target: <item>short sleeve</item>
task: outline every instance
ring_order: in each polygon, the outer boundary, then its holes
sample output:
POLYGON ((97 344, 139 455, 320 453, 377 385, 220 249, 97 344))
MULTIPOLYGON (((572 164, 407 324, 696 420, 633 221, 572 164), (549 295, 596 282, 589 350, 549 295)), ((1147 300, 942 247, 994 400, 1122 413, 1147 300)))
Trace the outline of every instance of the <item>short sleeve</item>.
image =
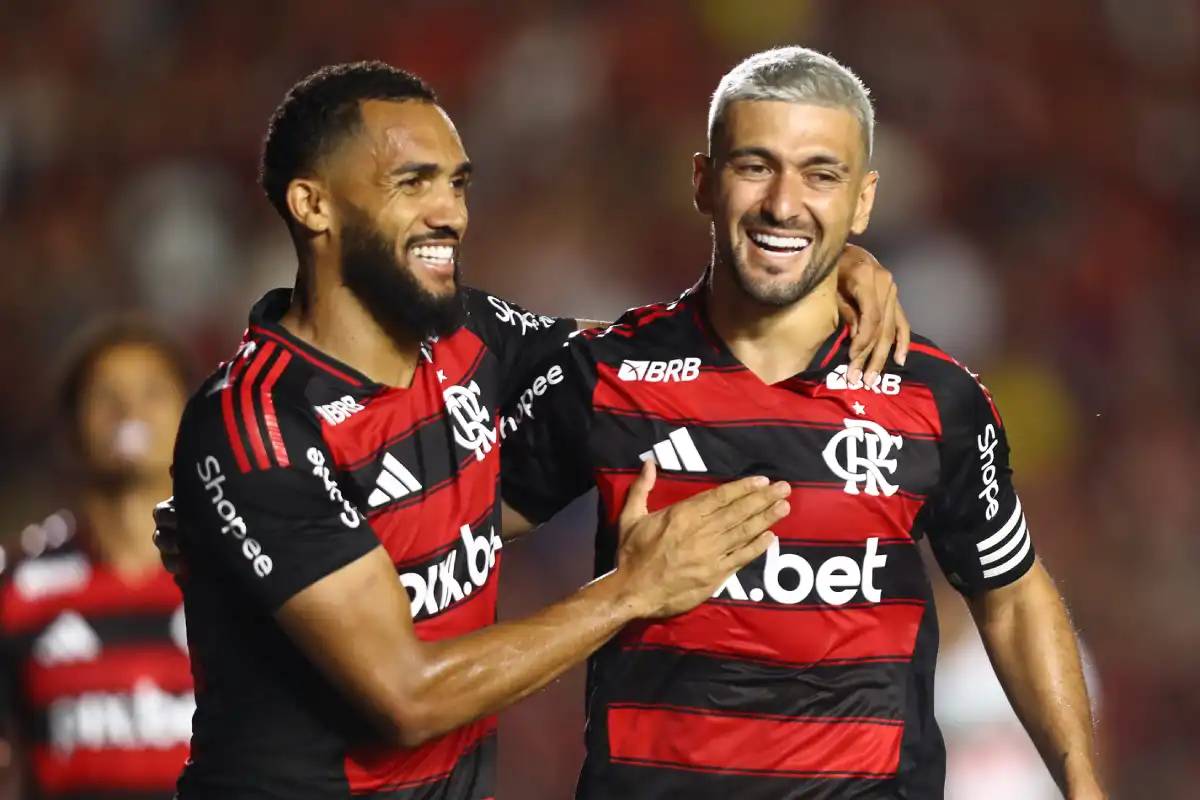
POLYGON ((190 571, 213 569, 224 581, 246 592, 264 610, 271 614, 301 590, 370 552, 380 544, 371 527, 354 506, 344 498, 332 471, 333 461, 314 423, 300 412, 279 407, 277 425, 285 456, 264 469, 254 462, 240 464, 219 410, 211 404, 188 408, 179 428, 174 459, 174 494, 179 518, 181 550, 190 571))
POLYGON ((951 382, 941 391, 938 404, 942 419, 942 479, 926 526, 931 548, 952 586, 969 596, 1000 587, 1019 579, 1033 566, 1035 554, 1022 506, 1013 484, 1007 437, 1001 418, 987 390, 966 369, 956 368, 951 382))
POLYGON ((576 330, 576 323, 574 319, 537 315, 517 305, 478 289, 466 288, 466 300, 472 326, 501 363, 501 401, 508 402, 534 378, 534 369, 565 343, 576 330))
POLYGON ((552 357, 540 364, 512 402, 502 410, 502 495, 506 503, 534 523, 544 523, 593 486, 589 443, 592 419, 592 396, 595 385, 595 368, 582 354, 583 338, 557 350, 552 357))

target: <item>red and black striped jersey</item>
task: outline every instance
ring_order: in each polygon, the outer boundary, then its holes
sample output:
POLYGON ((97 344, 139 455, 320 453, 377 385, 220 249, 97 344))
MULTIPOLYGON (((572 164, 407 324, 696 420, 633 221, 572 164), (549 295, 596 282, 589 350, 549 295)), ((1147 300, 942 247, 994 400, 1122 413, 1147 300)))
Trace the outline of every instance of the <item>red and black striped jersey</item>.
POLYGON ((3 709, 18 737, 24 796, 36 800, 83 800, 88 799, 169 800, 174 796, 176 779, 187 757, 194 702, 187 650, 182 598, 170 575, 158 567, 141 579, 125 578, 72 543, 16 565, 0 587, 0 654, 3 679, 3 709))
POLYGON ((973 375, 926 340, 917 339, 904 368, 892 363, 877 388, 846 383, 849 337, 843 325, 823 344, 808 370, 769 386, 738 362, 708 325, 704 292, 693 290, 676 302, 635 310, 604 332, 584 332, 539 369, 541 388, 511 412, 521 423, 505 443, 502 490, 506 501, 533 521, 544 521, 593 485, 600 491, 597 573, 613 568, 617 517, 643 460, 654 459, 660 471, 651 499, 652 511, 729 480, 757 474, 792 483, 792 513, 773 528, 779 543, 726 582, 710 601, 684 616, 630 625, 590 662, 587 754, 577 796, 589 800, 724 797, 752 800, 943 797, 944 746, 933 716, 933 677, 937 644, 936 614, 917 542, 926 535, 944 571, 959 590, 973 594, 1016 580, 1035 559, 1011 476, 1004 428, 986 391, 973 375))
POLYGON ((293 337, 277 323, 291 301, 288 290, 269 293, 254 309, 247 337, 237 355, 206 382, 186 407, 175 447, 174 486, 187 573, 181 580, 188 615, 197 697, 191 759, 180 780, 180 798, 345 798, 349 795, 430 800, 481 800, 492 796, 495 719, 482 719, 416 749, 402 751, 385 744, 362 715, 304 658, 274 622, 273 612, 297 592, 383 544, 410 596, 417 634, 426 641, 461 635, 495 622, 500 549, 498 409, 530 367, 563 344, 574 322, 535 316, 482 292, 467 289, 468 322, 453 335, 427 344, 409 389, 383 386, 293 337))

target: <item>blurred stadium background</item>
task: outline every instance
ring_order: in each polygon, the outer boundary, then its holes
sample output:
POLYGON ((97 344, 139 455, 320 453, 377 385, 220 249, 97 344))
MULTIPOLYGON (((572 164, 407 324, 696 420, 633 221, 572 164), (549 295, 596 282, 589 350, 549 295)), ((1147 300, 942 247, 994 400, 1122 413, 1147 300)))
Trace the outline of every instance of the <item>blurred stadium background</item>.
MULTIPOLYGON (((722 73, 753 50, 794 42, 828 51, 860 73, 878 102, 880 197, 866 244, 894 272, 915 327, 983 374, 1009 424, 1018 481, 1044 559, 1063 586, 1099 675, 1103 751, 1116 798, 1196 798, 1200 777, 1200 492, 1196 492, 1200 429, 1196 368, 1200 331, 1200 7, 1198 0, 904 0, 505 0, 254 0, 2 0, 0 18, 0 369, 0 530, 8 547, 37 546, 26 527, 59 508, 67 497, 46 398, 55 357, 80 326, 114 309, 145 308, 171 324, 206 370, 237 344, 249 305, 265 288, 291 283, 294 260, 283 229, 255 185, 259 141, 268 116, 288 86, 319 64, 375 57, 416 72, 435 84, 478 166, 465 263, 469 281, 540 311, 602 318, 677 293, 693 281, 707 258, 707 230, 690 206, 689 155, 703 146, 706 100, 722 73)), ((1043 797, 1024 783, 1030 755, 1003 710, 957 599, 946 595, 940 709, 966 799, 1043 797)), ((503 718, 501 798, 569 798, 581 752, 582 674, 578 671, 503 718)), ((521 614, 561 596, 591 575, 590 511, 582 504, 569 519, 510 550, 503 582, 503 614, 521 614)))

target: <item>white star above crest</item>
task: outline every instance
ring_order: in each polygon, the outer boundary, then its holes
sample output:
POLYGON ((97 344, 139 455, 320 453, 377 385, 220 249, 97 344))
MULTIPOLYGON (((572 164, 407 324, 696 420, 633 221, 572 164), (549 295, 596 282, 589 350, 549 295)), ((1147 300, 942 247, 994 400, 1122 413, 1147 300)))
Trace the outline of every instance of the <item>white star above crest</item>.
POLYGON ((445 382, 446 378, 444 373, 441 369, 436 372, 439 382, 445 382))
POLYGON ((860 403, 856 401, 852 407, 854 411, 857 415, 865 415, 866 411, 865 407, 860 403))

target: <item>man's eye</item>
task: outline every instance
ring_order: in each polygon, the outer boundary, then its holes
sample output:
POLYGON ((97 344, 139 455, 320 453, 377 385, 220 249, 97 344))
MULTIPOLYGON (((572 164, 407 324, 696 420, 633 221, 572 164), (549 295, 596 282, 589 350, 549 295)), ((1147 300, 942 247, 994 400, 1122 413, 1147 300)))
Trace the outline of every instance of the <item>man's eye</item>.
POLYGON ((765 175, 768 171, 766 165, 758 163, 752 163, 740 165, 736 168, 741 174, 753 176, 765 175))

